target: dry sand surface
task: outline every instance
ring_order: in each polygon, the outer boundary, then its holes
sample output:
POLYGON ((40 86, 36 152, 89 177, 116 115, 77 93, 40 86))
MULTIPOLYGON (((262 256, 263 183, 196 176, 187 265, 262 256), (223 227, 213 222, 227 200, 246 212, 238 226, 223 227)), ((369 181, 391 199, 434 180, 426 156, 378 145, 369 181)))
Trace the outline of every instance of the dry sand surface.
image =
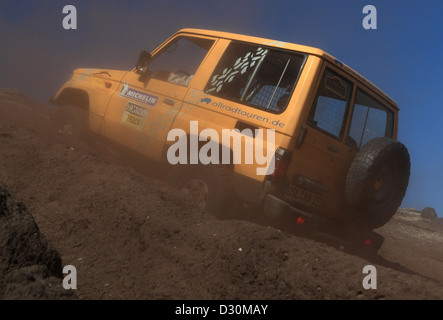
POLYGON ((75 293, 78 299, 263 299, 267 300, 312 299, 443 299, 443 219, 423 219, 418 210, 400 209, 388 224, 374 231, 386 238, 377 255, 368 255, 314 238, 304 237, 290 230, 281 230, 256 218, 259 214, 258 210, 245 209, 235 214, 232 219, 219 220, 205 212, 190 206, 180 193, 171 189, 154 176, 148 174, 136 166, 131 166, 82 144, 70 144, 52 139, 46 132, 49 124, 50 108, 34 102, 15 90, 0 90, 0 186, 6 189, 18 201, 23 202, 49 244, 59 253, 62 265, 73 265, 77 268, 78 281, 75 293), (377 290, 367 290, 362 287, 363 269, 367 265, 375 266, 377 273, 377 290))

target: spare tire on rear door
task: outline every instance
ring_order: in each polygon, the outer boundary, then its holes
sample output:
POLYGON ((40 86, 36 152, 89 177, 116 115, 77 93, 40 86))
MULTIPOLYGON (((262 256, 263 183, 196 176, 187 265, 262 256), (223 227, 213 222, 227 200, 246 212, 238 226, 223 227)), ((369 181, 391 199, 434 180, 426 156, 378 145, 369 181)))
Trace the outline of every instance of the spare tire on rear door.
POLYGON ((385 137, 373 139, 363 146, 352 162, 346 177, 345 194, 347 203, 351 210, 353 218, 361 225, 372 230, 382 226, 390 220, 400 206, 406 191, 408 185, 410 172, 410 157, 407 149, 401 142, 385 137))

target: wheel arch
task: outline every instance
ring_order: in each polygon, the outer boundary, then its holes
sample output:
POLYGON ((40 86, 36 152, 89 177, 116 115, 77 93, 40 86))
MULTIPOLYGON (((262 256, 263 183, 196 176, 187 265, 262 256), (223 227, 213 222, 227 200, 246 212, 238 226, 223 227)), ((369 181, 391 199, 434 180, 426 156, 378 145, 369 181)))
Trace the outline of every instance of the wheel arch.
POLYGON ((57 97, 54 102, 55 105, 60 107, 68 105, 77 107, 87 112, 89 112, 90 101, 89 96, 87 92, 83 90, 75 88, 65 88, 57 97))

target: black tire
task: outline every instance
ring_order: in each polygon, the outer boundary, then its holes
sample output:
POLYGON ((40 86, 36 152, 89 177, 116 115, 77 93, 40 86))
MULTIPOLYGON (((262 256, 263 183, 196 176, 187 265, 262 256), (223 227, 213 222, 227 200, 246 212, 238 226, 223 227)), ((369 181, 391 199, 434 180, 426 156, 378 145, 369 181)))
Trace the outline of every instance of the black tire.
POLYGON ((232 172, 227 166, 219 165, 177 165, 169 171, 165 181, 170 185, 187 194, 191 197, 191 201, 198 207, 220 218, 224 217, 229 203, 233 200, 232 176, 232 172))
POLYGON ((68 142, 72 142, 80 140, 85 138, 88 132, 89 128, 88 120, 88 116, 87 112, 77 107, 69 106, 63 106, 58 109, 54 115, 51 120, 51 128, 52 134, 56 139, 68 142))
POLYGON ((351 210, 353 220, 364 227, 371 229, 379 228, 388 222, 396 212, 400 205, 406 192, 408 186, 410 173, 410 157, 407 149, 401 142, 388 138, 375 138, 363 146, 352 162, 346 177, 345 192, 346 200, 351 210))

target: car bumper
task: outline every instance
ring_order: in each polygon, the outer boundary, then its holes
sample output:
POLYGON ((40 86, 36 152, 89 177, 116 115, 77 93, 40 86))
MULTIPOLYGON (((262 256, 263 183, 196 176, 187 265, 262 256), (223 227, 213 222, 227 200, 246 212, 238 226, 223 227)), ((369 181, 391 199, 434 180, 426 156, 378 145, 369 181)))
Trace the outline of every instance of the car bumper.
POLYGON ((318 215, 314 215, 303 211, 292 206, 283 200, 271 194, 266 194, 263 209, 265 216, 269 218, 294 224, 294 227, 299 227, 305 231, 312 235, 319 236, 319 238, 324 239, 337 243, 337 241, 343 244, 351 244, 352 246, 363 247, 373 252, 377 252, 385 240, 382 236, 370 230, 363 229, 359 226, 342 221, 336 221, 318 215))
POLYGON ((298 215, 317 220, 318 217, 296 208, 292 206, 286 202, 271 194, 266 194, 264 204, 263 210, 265 215, 269 218, 282 219, 296 216, 298 215))

